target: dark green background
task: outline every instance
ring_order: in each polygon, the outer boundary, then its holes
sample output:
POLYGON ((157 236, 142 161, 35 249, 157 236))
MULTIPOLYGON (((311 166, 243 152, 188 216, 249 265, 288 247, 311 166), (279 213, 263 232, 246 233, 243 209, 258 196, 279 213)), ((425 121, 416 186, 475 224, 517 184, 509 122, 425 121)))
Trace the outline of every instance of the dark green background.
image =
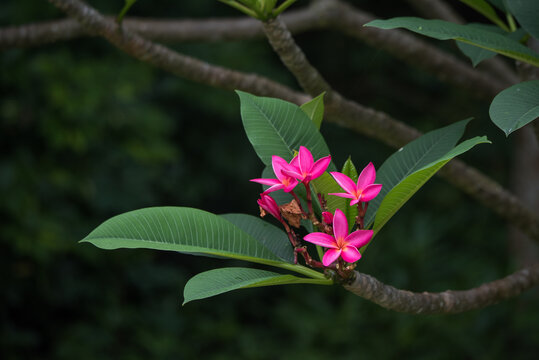
MULTIPOLYGON (((3 359, 328 359, 394 359, 533 359, 539 344, 537 291, 480 311, 448 316, 414 316, 390 312, 336 287, 294 286, 242 290, 181 306, 183 284, 196 273, 221 266, 246 265, 239 262, 144 250, 105 251, 77 242, 105 219, 119 213, 147 206, 174 205, 195 207, 216 213, 241 212, 257 215, 258 186, 247 181, 260 175, 262 167, 242 130, 236 94, 185 81, 136 61, 99 38, 84 38, 28 49, 12 49, 0 52, 0 147, 0 272, 2 276, 0 304, 0 354, 3 359)), ((515 260, 508 251, 507 224, 444 181, 434 178, 385 227, 359 264, 359 269, 395 286, 417 291, 437 291, 469 288, 515 271, 515 260)), ((480 146, 462 157, 507 186, 512 142, 487 120, 488 102, 477 100, 470 91, 448 87, 430 76, 361 43, 332 31, 313 31, 296 37, 310 59, 340 92, 368 106, 379 108, 425 132, 473 115, 477 119, 469 126, 467 137, 487 134, 494 144, 480 146)), ((259 73, 297 88, 294 81, 264 40, 213 44, 180 44, 173 48, 213 63, 259 73)), ((322 131, 338 165, 350 154, 359 168, 373 160, 377 168, 393 150, 369 139, 324 122, 322 131)), ((238 13, 215 1, 139 1, 129 14, 142 16, 177 17, 233 16, 238 13)), ((6 26, 62 17, 61 13, 45 1, 11 0, 0 3, 0 24, 6 26)), ((392 1, 391 6, 358 0, 357 4, 383 17, 414 14, 402 1, 392 1)), ((103 13, 119 12, 123 1, 91 1, 103 13)), ((449 42, 435 44, 454 52, 449 42)))

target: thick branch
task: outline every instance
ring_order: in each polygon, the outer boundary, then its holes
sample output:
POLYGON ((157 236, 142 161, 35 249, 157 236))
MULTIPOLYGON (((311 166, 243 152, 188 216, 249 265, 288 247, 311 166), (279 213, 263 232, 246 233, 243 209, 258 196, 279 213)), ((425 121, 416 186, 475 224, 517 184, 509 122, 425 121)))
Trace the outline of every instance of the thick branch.
POLYGON ((355 277, 350 284, 344 285, 345 289, 355 294, 390 310, 414 314, 448 314, 459 313, 485 307, 518 295, 539 283, 539 265, 535 265, 516 272, 504 278, 483 284, 479 287, 463 291, 455 291, 449 290, 438 293, 432 293, 426 292, 418 293, 397 289, 391 286, 384 284, 371 276, 355 271, 355 277))
POLYGON ((492 75, 483 73, 473 68, 468 64, 451 54, 440 50, 427 42, 408 32, 400 30, 384 30, 376 28, 362 26, 366 23, 375 19, 373 15, 354 8, 345 3, 337 2, 326 10, 331 13, 331 26, 376 48, 382 49, 395 57, 435 75, 441 81, 470 90, 476 95, 490 100, 501 90, 518 81, 510 81, 500 80, 500 76, 493 77, 492 75))
MULTIPOLYGON (((373 19, 372 15, 335 0, 316 1, 310 8, 288 12, 282 17, 290 32, 296 33, 319 28, 334 28, 348 35, 363 41, 372 46, 383 49, 398 58, 433 74, 441 80, 469 90, 477 96, 490 99, 498 92, 514 82, 510 79, 505 81, 499 81, 500 76, 488 76, 477 71, 466 63, 411 34, 401 31, 390 31, 373 28, 364 28, 363 24, 373 19)), ((250 18, 193 20, 161 20, 126 18, 123 23, 124 29, 136 33, 149 40, 167 42, 242 40, 264 36, 259 22, 250 18)), ((0 49, 18 46, 33 46, 95 34, 72 19, 0 29, 0 49)))
POLYGON ((186 79, 230 90, 239 89, 248 89, 253 92, 267 96, 280 97, 296 103, 305 101, 307 97, 273 81, 253 74, 245 74, 221 67, 212 65, 191 57, 180 54, 161 45, 153 43, 130 31, 120 28, 115 22, 104 17, 95 10, 82 2, 77 0, 48 0, 74 18, 84 26, 88 32, 102 36, 117 47, 133 57, 168 71, 186 79))
MULTIPOLYGON (((137 59, 147 62, 183 77, 209 85, 226 89, 238 89, 261 95, 279 97, 300 104, 306 101, 306 97, 266 78, 234 71, 215 66, 184 56, 164 47, 150 42, 126 30, 122 31, 112 22, 107 20, 93 9, 78 0, 50 0, 87 26, 90 31, 100 34, 121 49, 137 59)), ((508 221, 518 226, 532 238, 539 239, 539 219, 509 193, 485 176, 457 161, 453 161, 445 167, 445 177, 472 196, 478 199, 508 221)), ((331 91, 327 99, 332 99, 327 107, 328 120, 382 141, 387 144, 398 148, 420 135, 419 131, 393 119, 388 115, 347 100, 331 91)), ((311 91, 317 91, 328 85, 322 80, 311 91)), ((290 36, 287 41, 293 41, 290 36)))
MULTIPOLYGON (((302 87, 313 97, 324 91, 328 92, 326 99, 329 119, 335 122, 382 141, 391 146, 400 147, 421 135, 417 130, 393 119, 387 115, 365 107, 344 98, 330 87, 320 74, 308 61, 302 51, 296 44, 284 23, 277 18, 264 23, 264 30, 274 50, 278 53, 286 67, 293 73, 302 87)), ((516 197, 504 189, 498 184, 474 169, 459 161, 452 161, 442 170, 442 175, 451 182, 492 209, 499 215, 511 221, 512 224, 516 224, 533 239, 539 240, 539 217, 522 205, 516 197)))

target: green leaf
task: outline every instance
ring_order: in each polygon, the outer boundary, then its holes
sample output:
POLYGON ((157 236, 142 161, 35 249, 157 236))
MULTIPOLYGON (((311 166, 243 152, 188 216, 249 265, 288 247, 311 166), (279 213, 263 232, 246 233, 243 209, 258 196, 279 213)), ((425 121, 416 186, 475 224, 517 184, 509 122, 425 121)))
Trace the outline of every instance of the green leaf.
POLYGON ((375 20, 364 25, 385 29, 404 28, 417 33, 440 40, 445 40, 452 39, 463 42, 505 55, 511 58, 539 66, 539 54, 528 48, 518 42, 507 37, 499 34, 472 26, 456 24, 440 20, 429 20, 412 17, 399 17, 386 20, 375 20))
POLYGON ((300 107, 307 115, 319 130, 323 119, 324 111, 324 107, 323 98, 326 92, 324 92, 319 95, 308 102, 300 106, 300 107))
POLYGON ((408 176, 392 189, 384 198, 376 214, 373 230, 375 236, 387 222, 410 198, 420 188, 440 169, 453 158, 469 150, 476 145, 482 143, 490 143, 487 138, 483 136, 470 139, 463 142, 454 148, 439 159, 427 165, 408 176))
POLYGON ((507 10, 505 4, 506 1, 504 0, 488 0, 491 4, 498 8, 499 10, 503 12, 507 12, 507 10))
POLYGON ((373 223, 376 213, 384 197, 396 186, 406 178, 427 165, 437 161, 449 152, 463 135, 466 125, 471 119, 467 119, 427 133, 406 145, 390 156, 377 171, 376 183, 383 184, 381 191, 377 197, 370 202, 365 219, 365 223, 367 227, 373 223))
MULTIPOLYGON (((457 47, 471 60, 474 67, 478 65, 482 61, 493 57, 497 55, 495 52, 491 51, 472 45, 463 42, 457 41, 457 47)), ((503 35, 508 34, 498 27, 494 25, 488 25, 475 23, 471 23, 470 26, 472 26, 489 31, 495 32, 503 35)))
POLYGON ((511 0, 506 2, 506 6, 508 7, 510 11, 516 18, 522 27, 531 35, 537 39, 539 39, 539 0, 511 0))
POLYGON ((490 20, 504 30, 508 32, 510 30, 507 26, 498 16, 496 12, 491 5, 484 0, 459 0, 466 4, 490 20))
POLYGON ((257 217, 244 214, 224 214, 223 217, 250 235, 261 243, 281 260, 292 264, 294 260, 294 251, 286 233, 275 226, 257 217))
MULTIPOLYGON (((311 151, 315 160, 329 155, 329 150, 322 136, 314 124, 300 107, 280 99, 260 97, 236 90, 240 98, 241 106, 241 116, 246 133, 257 154, 264 164, 271 167, 271 155, 277 155, 290 162, 294 154, 294 150, 298 151, 301 144, 311 151)), ((334 165, 330 163, 330 169, 334 169, 334 165)))
POLYGON ((116 216, 104 222, 89 234, 82 242, 89 242, 102 249, 139 248, 174 251, 217 256, 221 256, 277 266, 283 261, 262 244, 250 235, 224 218, 198 209, 179 207, 152 207, 133 211, 116 216))
MULTIPOLYGON (((357 206, 349 206, 350 200, 351 199, 339 198, 344 201, 344 206, 340 208, 346 216, 348 221, 349 226, 349 230, 351 230, 355 223, 358 212, 357 206)), ((358 174, 357 170, 350 157, 349 156, 344 164, 341 172, 351 178, 356 183, 358 179, 358 174)), ((340 188, 338 192, 344 192, 340 188)))
POLYGON ((492 120, 507 136, 514 131, 526 125, 539 117, 539 80, 533 80, 514 85, 500 92, 493 100, 490 106, 489 113, 492 120))
POLYGON ((284 275, 272 272, 262 270, 246 268, 223 268, 212 270, 198 274, 189 280, 186 284, 184 290, 184 300, 183 305, 191 301, 206 298, 234 290, 245 288, 278 285, 307 283, 314 284, 329 285, 333 282, 329 279, 315 279, 301 278, 291 275, 284 275))

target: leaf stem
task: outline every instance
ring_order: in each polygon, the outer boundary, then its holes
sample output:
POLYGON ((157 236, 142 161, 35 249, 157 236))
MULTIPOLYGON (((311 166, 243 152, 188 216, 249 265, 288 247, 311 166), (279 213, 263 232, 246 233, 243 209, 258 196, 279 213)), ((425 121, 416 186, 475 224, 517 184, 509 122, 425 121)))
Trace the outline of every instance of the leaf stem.
POLYGON ((260 14, 256 13, 256 12, 244 5, 232 0, 217 0, 232 7, 250 16, 255 18, 260 19, 260 14))
POLYGON ((125 15, 129 10, 132 6, 137 0, 125 0, 125 4, 116 19, 116 21, 120 26, 122 22, 125 15))
POLYGON ((513 32, 517 30, 517 27, 515 21, 513 17, 510 13, 508 13, 506 14, 507 22, 508 22, 510 31, 513 32))
POLYGON ((285 10, 290 6, 298 0, 287 0, 280 5, 274 10, 273 10, 272 14, 275 18, 277 16, 285 10))
POLYGON ((277 264, 270 264, 273 266, 280 267, 280 268, 296 272, 304 275, 314 279, 325 280, 329 280, 330 282, 328 283, 333 283, 333 280, 329 279, 327 279, 325 275, 322 273, 304 266, 296 264, 283 263, 279 263, 277 264))

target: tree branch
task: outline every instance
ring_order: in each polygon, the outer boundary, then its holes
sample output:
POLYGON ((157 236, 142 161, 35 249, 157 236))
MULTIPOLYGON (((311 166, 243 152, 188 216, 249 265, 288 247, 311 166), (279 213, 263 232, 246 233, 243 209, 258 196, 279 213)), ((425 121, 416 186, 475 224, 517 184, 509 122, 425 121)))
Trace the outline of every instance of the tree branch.
POLYGON ((397 289, 383 283, 371 276, 354 271, 355 278, 348 284, 343 285, 345 289, 357 295, 375 303, 387 309, 399 312, 415 314, 454 314, 485 307, 518 295, 539 283, 539 264, 518 271, 508 276, 465 291, 457 291, 449 290, 438 293, 432 293, 426 292, 418 293, 397 289))
MULTIPOLYGON (((299 104, 307 100, 306 96, 274 82, 266 78, 251 74, 246 74, 216 66, 179 54, 163 46, 155 44, 124 29, 123 31, 113 22, 106 19, 92 8, 78 0, 49 0, 81 22, 89 30, 104 37, 120 49, 138 59, 171 72, 181 77, 216 87, 227 89, 239 89, 260 95, 278 97, 299 104)), ((506 191, 499 185, 483 175, 460 162, 453 160, 443 169, 443 173, 448 180, 495 211, 501 217, 518 226, 532 238, 539 239, 539 218, 520 203, 513 195, 506 191)), ((398 148, 421 135, 419 131, 393 119, 388 115, 345 99, 332 91, 328 91, 327 120, 379 140, 391 146, 398 148)), ((322 88, 328 84, 323 81, 314 81, 312 90, 317 96, 322 88)), ((289 35, 288 40, 296 47, 289 35)))
MULTIPOLYGON (((290 32, 297 33, 320 28, 333 28, 377 48, 383 49, 395 57, 435 75, 440 80, 468 90, 478 97, 490 99, 502 89, 515 82, 511 80, 499 81, 501 75, 494 77, 483 74, 461 60, 429 44, 418 37, 403 31, 390 31, 373 28, 364 28, 363 24, 374 19, 374 16, 336 0, 318 1, 306 9, 287 12, 282 18, 290 32)), ((256 20, 248 18, 193 20, 161 20, 125 18, 123 24, 124 29, 130 32, 134 32, 147 39, 162 42, 175 42, 202 41, 206 42, 253 39, 263 37, 261 24, 256 20)), ((18 46, 18 47, 42 45, 56 41, 62 41, 82 36, 96 34, 71 19, 5 28, 0 30, 0 49, 18 46)))
POLYGON ((292 90, 287 87, 255 74, 246 74, 210 64, 178 53, 158 44, 153 43, 136 34, 122 28, 115 22, 104 17, 95 10, 79 0, 48 0, 80 22, 88 32, 100 35, 126 53, 140 60, 170 72, 186 79, 230 90, 239 89, 246 89, 267 96, 280 97, 292 102, 299 103, 306 101, 308 97, 292 90))
MULTIPOLYGON (((387 144, 398 148, 420 136, 420 132, 384 114, 368 108, 344 98, 337 92, 332 89, 318 72, 308 61, 302 51, 296 44, 284 23, 277 18, 264 23, 264 29, 270 43, 285 65, 294 75, 300 84, 310 95, 315 96, 326 90, 326 104, 330 120, 382 141, 387 144)), ((539 216, 528 209, 513 195, 505 190, 501 186, 478 171, 469 167, 459 160, 453 160, 442 169, 441 174, 450 182, 496 212, 497 214, 515 224, 533 239, 539 241, 539 216)))
MULTIPOLYGON (((459 24, 464 24, 465 22, 463 18, 450 6, 444 0, 408 0, 409 3, 421 13, 429 18, 440 19, 459 24)), ((510 67, 499 57, 495 57, 493 58, 482 61, 478 68, 483 68, 491 76, 502 79, 507 83, 506 87, 519 82, 519 78, 515 70, 510 67)))

